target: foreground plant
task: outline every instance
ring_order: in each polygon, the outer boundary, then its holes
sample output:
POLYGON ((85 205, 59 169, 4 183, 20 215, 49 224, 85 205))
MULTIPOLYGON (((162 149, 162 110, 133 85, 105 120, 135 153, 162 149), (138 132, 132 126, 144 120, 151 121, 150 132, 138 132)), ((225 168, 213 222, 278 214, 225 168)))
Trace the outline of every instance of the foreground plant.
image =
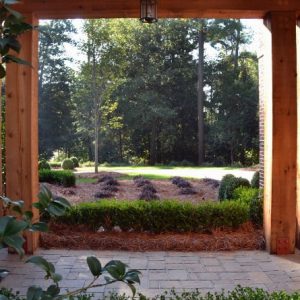
MULTIPOLYGON (((117 260, 112 260, 102 267, 101 263, 96 257, 92 256, 87 258, 87 263, 90 271, 94 277, 90 283, 79 289, 62 294, 59 284, 63 277, 57 273, 53 264, 40 256, 32 256, 25 262, 34 264, 45 271, 45 280, 50 280, 51 284, 45 290, 38 286, 30 286, 27 292, 26 299, 31 300, 39 300, 62 299, 68 298, 86 292, 88 289, 112 284, 116 282, 123 282, 129 287, 135 296, 136 291, 135 284, 140 283, 139 270, 129 269, 127 265, 117 260), (102 275, 104 278, 104 282, 100 284, 99 280, 102 275)), ((25 256, 23 247, 25 240, 23 236, 27 231, 32 232, 44 232, 48 231, 48 227, 46 223, 41 221, 33 222, 33 213, 30 211, 24 211, 24 201, 13 201, 6 197, 0 197, 2 201, 4 217, 0 217, 0 249, 9 247, 14 249, 21 257, 25 256)), ((64 215, 70 207, 69 203, 66 199, 59 197, 54 197, 49 189, 42 185, 41 191, 38 196, 39 201, 32 205, 39 210, 41 216, 50 215, 50 217, 56 217, 64 215)), ((8 275, 9 271, 1 269, 0 272, 0 277, 3 278, 8 275)), ((0 300, 7 300, 7 296, 0 294, 0 300)))
POLYGON ((13 62, 14 63, 30 65, 27 62, 12 54, 14 52, 18 54, 21 49, 21 45, 19 41, 18 42, 18 37, 25 32, 34 29, 34 26, 25 22, 23 15, 13 9, 9 6, 21 2, 16 0, 0 0, 0 58, 1 56, 0 65, 0 79, 4 78, 6 74, 6 71, 4 67, 5 64, 13 62))

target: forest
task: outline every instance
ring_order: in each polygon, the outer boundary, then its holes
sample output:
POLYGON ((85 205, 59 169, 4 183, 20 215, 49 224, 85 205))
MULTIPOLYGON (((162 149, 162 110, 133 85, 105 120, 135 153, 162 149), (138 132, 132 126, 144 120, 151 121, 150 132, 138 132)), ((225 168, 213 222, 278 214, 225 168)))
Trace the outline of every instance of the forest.
POLYGON ((223 20, 197 19, 164 19, 155 24, 147 25, 131 19, 101 19, 84 21, 82 32, 69 20, 45 21, 40 27, 39 56, 39 144, 40 158, 49 159, 57 152, 69 157, 76 156, 82 161, 95 161, 99 163, 145 165, 167 164, 172 165, 252 165, 258 163, 258 59, 256 54, 248 51, 252 36, 240 20, 232 19, 223 20), (65 51, 67 43, 83 52, 85 59, 74 68, 72 66, 73 57, 65 51), (84 39, 79 41, 71 36, 84 33, 84 39))

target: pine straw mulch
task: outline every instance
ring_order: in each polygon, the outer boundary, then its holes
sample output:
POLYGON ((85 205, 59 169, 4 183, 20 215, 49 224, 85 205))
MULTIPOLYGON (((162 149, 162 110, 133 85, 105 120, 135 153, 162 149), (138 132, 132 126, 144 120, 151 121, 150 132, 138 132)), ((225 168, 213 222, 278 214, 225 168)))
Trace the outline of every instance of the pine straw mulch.
POLYGON ((234 231, 224 230, 214 230, 212 234, 192 233, 185 233, 181 234, 175 233, 151 234, 150 233, 124 232, 106 232, 96 233, 81 227, 52 224, 50 232, 41 234, 41 246, 47 249, 56 248, 60 248, 78 250, 88 249, 95 250, 114 250, 137 251, 223 251, 246 250, 259 250, 264 249, 265 243, 262 231, 254 229, 251 224, 245 224, 239 229, 234 231))

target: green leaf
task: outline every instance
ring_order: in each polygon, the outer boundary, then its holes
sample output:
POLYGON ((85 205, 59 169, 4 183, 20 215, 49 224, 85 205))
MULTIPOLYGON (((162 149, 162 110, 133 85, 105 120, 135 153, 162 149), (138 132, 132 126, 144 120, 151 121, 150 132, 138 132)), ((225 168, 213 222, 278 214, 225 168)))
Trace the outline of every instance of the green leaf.
POLYGON ((39 300, 41 297, 43 293, 43 291, 41 287, 34 286, 30 286, 32 287, 29 287, 27 291, 26 300, 39 300))
POLYGON ((23 216, 26 221, 31 221, 33 217, 33 212, 31 211, 28 211, 24 212, 23 216))
POLYGON ((106 265, 104 269, 115 279, 118 280, 123 280, 123 279, 125 275, 126 267, 127 265, 122 262, 117 260, 112 260, 114 261, 111 261, 106 265))
POLYGON ((3 236, 7 226, 9 222, 10 222, 13 217, 9 216, 3 216, 5 217, 0 217, 0 236, 3 236))
POLYGON ((47 232, 49 230, 48 227, 47 223, 42 222, 38 222, 33 224, 32 225, 30 228, 31 232, 32 231, 47 232))
MULTIPOLYGON (((24 18, 23 17, 22 14, 12 9, 8 6, 5 6, 6 10, 12 15, 16 18, 20 20, 24 18)), ((13 0, 9 0, 11 1, 13 0)), ((9 4, 11 4, 10 2, 9 4)))
POLYGON ((6 277, 9 273, 9 271, 5 269, 0 269, 0 281, 6 277))
POLYGON ((18 57, 14 56, 10 54, 6 54, 8 55, 3 56, 2 61, 5 63, 13 62, 19 64, 30 66, 32 65, 28 62, 18 57))
POLYGON ((59 295, 60 291, 60 288, 59 287, 55 285, 50 285, 52 286, 49 286, 47 290, 47 294, 51 295, 53 297, 57 297, 55 296, 59 295))
POLYGON ((16 236, 6 236, 3 238, 3 242, 8 246, 14 248, 21 257, 22 255, 23 257, 24 253, 23 245, 25 241, 24 238, 18 235, 14 235, 16 236))
POLYGON ((92 274, 96 277, 100 276, 102 273, 102 267, 100 262, 96 257, 92 256, 88 257, 87 258, 87 263, 92 274))
POLYGON ((65 207, 66 208, 70 208, 71 206, 71 204, 64 198, 60 197, 56 197, 54 200, 54 202, 59 204, 65 207))
POLYGON ((11 37, 10 37, 5 40, 7 40, 7 44, 10 48, 18 53, 20 52, 21 46, 20 42, 15 38, 11 37))
POLYGON ((130 271, 126 272, 124 279, 126 281, 129 283, 139 283, 140 285, 140 280, 139 276, 141 273, 140 271, 136 270, 128 270, 130 271))
POLYGON ((63 277, 59 274, 57 273, 55 273, 51 275, 52 280, 56 283, 57 283, 62 280, 63 277))
POLYGON ((62 216, 64 215, 66 211, 65 207, 60 204, 53 201, 54 202, 50 203, 47 209, 48 212, 53 216, 62 216))
POLYGON ((43 257, 37 256, 32 256, 25 262, 28 263, 32 263, 44 270, 48 274, 55 273, 55 269, 53 264, 49 262, 45 259, 43 257))
POLYGON ((136 293, 136 289, 134 285, 132 284, 127 283, 127 284, 131 290, 133 295, 133 297, 134 297, 136 293))
POLYGON ((22 231, 28 227, 28 223, 27 222, 13 219, 11 219, 8 223, 5 229, 4 236, 10 236, 15 235, 22 232, 22 231))
POLYGON ((12 5, 20 3, 20 0, 4 0, 4 4, 7 5, 12 5))

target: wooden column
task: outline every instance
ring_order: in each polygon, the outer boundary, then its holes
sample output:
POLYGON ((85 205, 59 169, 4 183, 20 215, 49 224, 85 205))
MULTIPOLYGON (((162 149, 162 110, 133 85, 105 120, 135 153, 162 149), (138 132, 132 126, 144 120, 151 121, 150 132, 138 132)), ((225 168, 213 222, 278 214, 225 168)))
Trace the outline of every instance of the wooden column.
MULTIPOLYGON (((296 241, 296 245, 300 250, 300 76, 298 76, 297 79, 297 95, 298 101, 297 110, 298 124, 297 129, 298 127, 297 138, 297 226, 296 241)), ((300 74, 300 20, 298 20, 298 26, 296 27, 297 39, 297 74, 300 74)))
POLYGON ((296 61, 296 16, 295 12, 273 12, 266 18, 265 22, 271 33, 271 59, 270 64, 266 63, 267 69, 265 80, 265 163, 265 188, 264 223, 267 246, 270 253, 285 254, 294 253, 295 249, 296 225, 296 188, 297 146, 297 84, 296 61))
MULTIPOLYGON (((38 188, 38 32, 34 30, 21 36, 20 40, 22 47, 19 57, 31 63, 32 67, 18 64, 8 64, 7 68, 6 91, 7 98, 6 105, 6 166, 7 196, 15 200, 19 199, 24 200, 26 209, 32 209, 32 203, 37 200, 38 188)), ((38 234, 27 234, 26 251, 32 254, 38 246, 38 234)), ((37 24, 38 20, 32 15, 26 17, 27 23, 37 24)), ((34 218, 38 220, 38 212, 34 209, 34 218)))

